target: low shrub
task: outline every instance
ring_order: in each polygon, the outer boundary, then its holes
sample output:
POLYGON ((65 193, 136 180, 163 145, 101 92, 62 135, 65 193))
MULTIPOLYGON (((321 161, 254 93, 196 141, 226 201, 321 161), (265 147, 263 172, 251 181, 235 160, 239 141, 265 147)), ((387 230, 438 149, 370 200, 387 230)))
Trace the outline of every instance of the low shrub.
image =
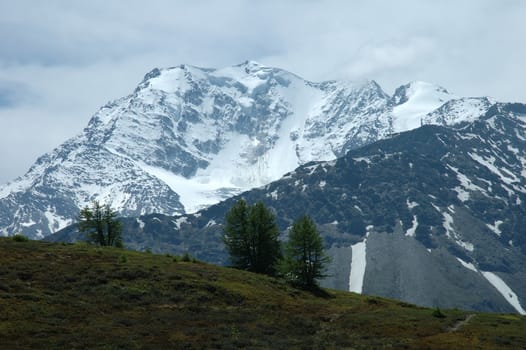
POLYGON ((14 241, 19 242, 25 242, 29 241, 29 238, 21 234, 15 234, 12 238, 14 241))
POLYGON ((444 318, 447 316, 437 307, 433 310, 432 315, 433 317, 440 318, 444 318))

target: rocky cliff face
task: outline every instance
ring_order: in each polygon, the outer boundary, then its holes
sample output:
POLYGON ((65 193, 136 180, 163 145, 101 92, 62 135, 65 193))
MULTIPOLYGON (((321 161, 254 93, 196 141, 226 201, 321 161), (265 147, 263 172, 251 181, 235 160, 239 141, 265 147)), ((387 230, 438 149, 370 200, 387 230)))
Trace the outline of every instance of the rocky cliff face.
POLYGON ((396 132, 412 129, 424 124, 451 125, 476 119, 494 103, 486 98, 462 99, 437 86, 420 82, 408 84, 398 89, 393 97, 389 96, 373 80, 359 83, 332 81, 318 83, 310 82, 281 69, 262 66, 254 62, 246 62, 236 66, 219 69, 206 69, 183 65, 171 68, 152 70, 130 95, 107 104, 94 115, 83 132, 40 158, 25 175, 0 188, 0 234, 9 235, 20 232, 32 237, 42 238, 73 222, 80 208, 96 199, 110 205, 125 216, 158 213, 173 215, 193 212, 243 191, 270 183, 300 165, 313 161, 333 160, 349 151, 387 137, 396 132))

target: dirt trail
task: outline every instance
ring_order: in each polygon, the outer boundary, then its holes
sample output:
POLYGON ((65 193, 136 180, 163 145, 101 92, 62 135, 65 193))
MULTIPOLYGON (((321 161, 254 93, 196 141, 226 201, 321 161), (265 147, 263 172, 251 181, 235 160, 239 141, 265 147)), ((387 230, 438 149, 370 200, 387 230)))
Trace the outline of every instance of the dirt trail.
POLYGON ((448 330, 448 332, 455 332, 459 330, 462 327, 469 323, 469 321, 476 315, 474 314, 468 314, 465 319, 457 322, 451 327, 448 330))

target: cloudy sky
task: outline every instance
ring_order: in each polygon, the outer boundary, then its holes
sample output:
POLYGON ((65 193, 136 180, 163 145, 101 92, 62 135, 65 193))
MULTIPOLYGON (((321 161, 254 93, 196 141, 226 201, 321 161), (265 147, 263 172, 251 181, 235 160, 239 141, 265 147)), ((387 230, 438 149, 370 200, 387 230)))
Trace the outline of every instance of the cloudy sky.
POLYGON ((132 92, 145 73, 155 67, 173 66, 182 63, 210 67, 222 67, 237 64, 247 59, 289 70, 309 80, 346 79, 375 79, 390 95, 397 86, 416 79, 436 83, 459 95, 470 96, 488 95, 504 101, 526 102, 526 0, 412 0, 272 1, 226 0, 208 1, 115 0, 63 1, 18 0, 1 2, 0 11, 0 185, 23 174, 38 157, 81 131, 98 108, 107 102, 132 92))

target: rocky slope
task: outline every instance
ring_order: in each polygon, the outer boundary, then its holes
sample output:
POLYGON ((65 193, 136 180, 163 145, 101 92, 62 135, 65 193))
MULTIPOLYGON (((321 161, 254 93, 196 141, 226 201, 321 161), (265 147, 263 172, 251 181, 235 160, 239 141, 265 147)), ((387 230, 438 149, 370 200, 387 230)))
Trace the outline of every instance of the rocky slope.
POLYGON ((417 82, 401 86, 391 98, 374 81, 354 82, 330 81, 318 83, 310 82, 281 69, 262 66, 254 62, 246 62, 239 65, 222 69, 206 69, 183 65, 166 69, 155 69, 148 73, 132 94, 103 106, 92 118, 83 132, 40 158, 25 175, 0 188, 0 235, 9 235, 20 232, 32 237, 44 237, 72 223, 80 208, 96 199, 108 204, 126 216, 152 213, 175 214, 190 213, 248 189, 268 184, 300 165, 312 161, 333 160, 350 150, 387 137, 393 133, 411 129, 426 123, 448 125, 476 119, 495 102, 485 98, 458 98, 442 88, 427 83, 417 82))

